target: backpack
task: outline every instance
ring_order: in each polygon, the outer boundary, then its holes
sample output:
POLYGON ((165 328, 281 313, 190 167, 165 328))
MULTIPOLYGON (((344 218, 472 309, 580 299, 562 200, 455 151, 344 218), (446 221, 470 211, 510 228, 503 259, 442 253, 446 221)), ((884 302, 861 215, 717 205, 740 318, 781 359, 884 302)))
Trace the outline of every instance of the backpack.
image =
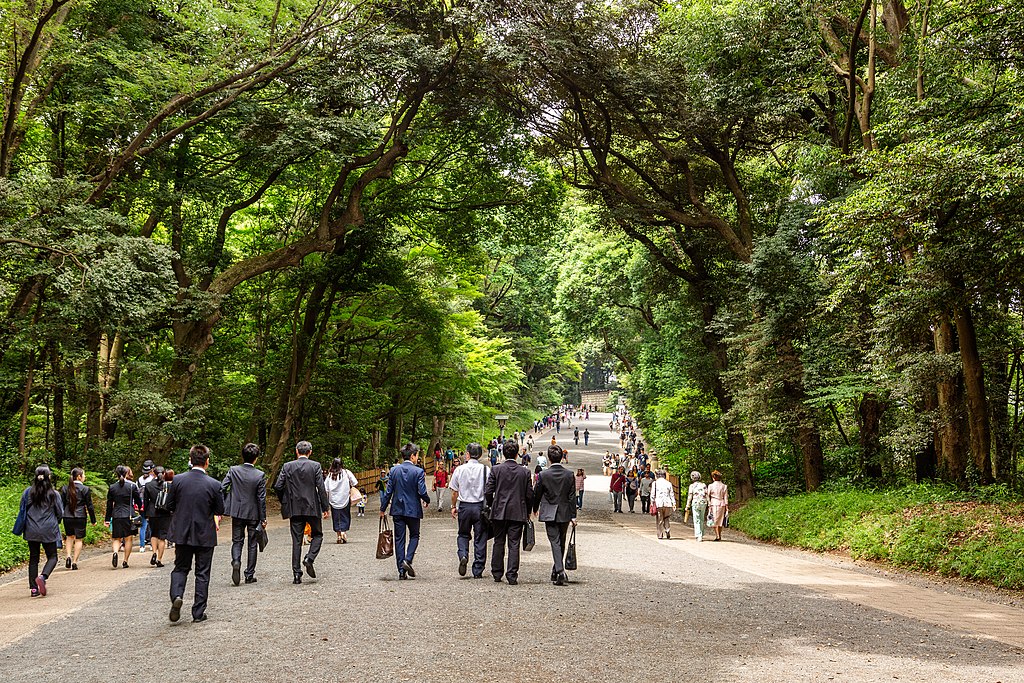
POLYGON ((169 488, 165 481, 159 489, 154 501, 154 507, 158 510, 166 512, 169 495, 169 488))

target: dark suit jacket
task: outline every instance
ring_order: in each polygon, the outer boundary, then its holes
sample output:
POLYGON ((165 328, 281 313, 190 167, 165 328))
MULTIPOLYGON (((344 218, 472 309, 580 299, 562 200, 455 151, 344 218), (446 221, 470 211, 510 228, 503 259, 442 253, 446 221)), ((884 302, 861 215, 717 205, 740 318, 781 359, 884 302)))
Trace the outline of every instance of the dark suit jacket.
POLYGON ((266 474, 251 464, 232 465, 222 483, 225 499, 225 514, 241 520, 266 521, 266 474))
POLYGON ((224 514, 224 502, 220 483, 201 469, 193 468, 187 472, 177 475, 169 489, 167 506, 172 515, 168 539, 177 544, 202 547, 215 547, 217 543, 217 531, 214 516, 224 514))
POLYGON ((305 456, 285 463, 273 487, 281 502, 282 515, 286 520, 293 516, 318 516, 330 509, 328 497, 324 483, 322 465, 305 456))
POLYGON ((557 522, 566 523, 576 518, 577 511, 575 493, 575 477, 572 471, 563 467, 560 463, 555 463, 541 473, 534 491, 533 510, 539 512, 539 520, 546 522, 557 522))
POLYGON ((128 480, 123 482, 119 480, 109 486, 107 496, 107 505, 105 519, 110 520, 116 518, 122 519, 131 517, 135 509, 144 507, 139 488, 135 482, 128 480))
POLYGON ((392 468, 389 474, 387 486, 381 502, 381 510, 387 510, 390 504, 392 516, 404 516, 416 518, 423 518, 423 510, 420 500, 430 505, 431 500, 425 485, 425 471, 407 460, 392 468))
POLYGON ((485 487, 485 499, 491 507, 491 519, 525 523, 528 520, 532 504, 532 478, 529 470, 513 460, 506 460, 492 468, 485 487))

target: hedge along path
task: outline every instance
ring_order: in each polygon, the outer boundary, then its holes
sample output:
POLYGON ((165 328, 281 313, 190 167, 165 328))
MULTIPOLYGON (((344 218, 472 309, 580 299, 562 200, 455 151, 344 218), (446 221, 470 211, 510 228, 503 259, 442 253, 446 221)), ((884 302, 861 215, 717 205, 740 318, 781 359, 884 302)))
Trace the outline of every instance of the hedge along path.
MULTIPOLYGON (((925 588, 867 575, 840 567, 834 567, 799 555, 811 555, 806 551, 781 552, 759 542, 738 542, 736 533, 726 530, 721 543, 709 542, 706 534, 704 543, 695 543, 691 524, 683 525, 677 517, 673 522, 673 531, 679 535, 667 542, 676 550, 778 583, 803 587, 860 605, 935 625, 954 632, 966 633, 1012 645, 1024 649, 1024 610, 965 596, 950 594, 937 587, 925 588)), ((646 525, 629 517, 617 521, 640 535, 656 537, 655 527, 649 516, 645 516, 646 525)))

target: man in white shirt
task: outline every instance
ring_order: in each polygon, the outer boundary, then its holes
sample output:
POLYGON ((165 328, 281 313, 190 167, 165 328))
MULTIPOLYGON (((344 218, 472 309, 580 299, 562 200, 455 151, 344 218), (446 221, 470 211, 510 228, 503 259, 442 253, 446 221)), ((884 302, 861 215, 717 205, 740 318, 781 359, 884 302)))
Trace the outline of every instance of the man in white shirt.
MULTIPOLYGON (((155 479, 153 472, 155 466, 152 460, 147 459, 143 464, 142 469, 142 475, 138 480, 137 484, 140 490, 144 492, 146 484, 155 479)), ((143 514, 142 519, 142 523, 139 529, 139 552, 141 553, 145 551, 148 539, 149 526, 147 517, 143 514)))
POLYGON ((451 492, 452 518, 458 520, 458 538, 459 574, 464 577, 467 572, 471 531, 473 540, 473 559, 472 572, 473 578, 482 578, 487 554, 487 538, 481 515, 484 504, 484 491, 488 473, 486 467, 480 461, 484 448, 478 443, 472 443, 467 446, 468 459, 452 473, 449 485, 451 492))

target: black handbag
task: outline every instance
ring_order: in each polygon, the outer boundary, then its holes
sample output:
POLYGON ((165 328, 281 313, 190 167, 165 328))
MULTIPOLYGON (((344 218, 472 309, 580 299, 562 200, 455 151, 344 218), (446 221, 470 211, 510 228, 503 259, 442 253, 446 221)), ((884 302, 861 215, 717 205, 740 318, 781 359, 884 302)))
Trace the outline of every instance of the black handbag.
POLYGON ((260 552, 264 551, 269 541, 269 537, 265 528, 261 526, 257 531, 256 538, 257 545, 260 552))
MULTIPOLYGON (((493 526, 491 518, 491 506, 487 504, 485 499, 481 509, 480 517, 484 535, 488 538, 493 537, 493 526)), ((486 467, 483 467, 483 473, 486 487, 486 482, 487 472, 486 467)))
POLYGON ((536 540, 535 527, 533 521, 528 519, 524 527, 523 546, 523 551, 530 551, 534 548, 536 540))
POLYGON ((568 541, 564 565, 564 570, 577 570, 577 559, 575 539, 575 527, 573 527, 568 541))

